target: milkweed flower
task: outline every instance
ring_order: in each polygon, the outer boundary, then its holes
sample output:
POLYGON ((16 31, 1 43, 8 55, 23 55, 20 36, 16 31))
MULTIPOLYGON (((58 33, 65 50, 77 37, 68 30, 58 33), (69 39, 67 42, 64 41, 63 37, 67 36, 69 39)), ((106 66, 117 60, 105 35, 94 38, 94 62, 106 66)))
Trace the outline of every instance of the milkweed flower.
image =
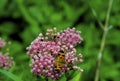
POLYGON ((81 68, 75 65, 77 61, 78 62, 82 62, 82 54, 77 55, 76 52, 75 45, 76 47, 77 43, 81 43, 83 39, 80 36, 80 32, 75 30, 75 28, 69 29, 69 28, 60 32, 58 32, 57 33, 56 28, 52 29, 48 29, 44 37, 43 34, 39 34, 39 36, 31 43, 29 47, 27 47, 28 52, 27 53, 31 59, 31 61, 32 61, 30 65, 32 69, 31 68, 31 72, 37 75, 41 75, 46 76, 52 79, 59 79, 61 75, 65 72, 69 71, 70 70, 77 70, 84 71, 81 68))
MULTIPOLYGON (((13 62, 13 58, 8 56, 8 53, 4 54, 3 55, 1 49, 0 51, 0 68, 10 69, 13 65, 14 61, 13 62)), ((2 40, 4 39, 0 38, 0 48, 4 48, 6 46, 6 42, 2 40)))
POLYGON ((2 67, 6 69, 10 69, 13 65, 13 58, 8 56, 8 54, 2 55, 2 53, 0 53, 0 67, 2 67))

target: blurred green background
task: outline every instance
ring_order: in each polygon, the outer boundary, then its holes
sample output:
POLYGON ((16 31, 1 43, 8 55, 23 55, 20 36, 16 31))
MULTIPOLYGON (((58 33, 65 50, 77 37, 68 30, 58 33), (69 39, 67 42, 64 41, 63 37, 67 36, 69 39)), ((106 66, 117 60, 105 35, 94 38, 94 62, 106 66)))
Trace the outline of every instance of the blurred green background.
MULTIPOLYGON (((95 76, 96 62, 98 55, 99 50, 100 48, 100 44, 103 32, 98 23, 91 10, 92 7, 96 12, 98 16, 98 18, 103 24, 105 23, 106 13, 107 13, 109 0, 0 0, 0 37, 1 37, 6 41, 10 41, 13 43, 5 48, 9 48, 9 52, 11 57, 13 57, 15 61, 14 67, 9 71, 22 79, 22 81, 45 81, 42 79, 37 80, 36 76, 34 75, 30 72, 30 68, 29 66, 30 60, 26 53, 26 47, 29 46, 32 41, 37 37, 39 33, 41 33, 45 34, 46 30, 47 29, 57 27, 57 30, 60 31, 69 27, 74 27, 78 30, 82 31, 81 37, 82 36, 84 40, 80 45, 77 45, 77 51, 78 53, 82 53, 83 55, 84 62, 79 65, 80 67, 84 69, 84 71, 81 75, 81 76, 76 73, 72 73, 71 71, 71 77, 69 81, 93 81, 95 76), (88 2, 89 2, 91 6, 89 6, 88 2), (76 80, 76 78, 80 79, 76 80)), ((109 24, 113 26, 113 28, 108 32, 104 52, 100 69, 100 80, 98 81, 120 81, 120 28, 120 0, 114 0, 113 5, 111 12, 109 24)), ((7 77, 7 76, 0 73, 0 81, 11 81, 13 80, 7 77)), ((67 77, 63 77, 60 81, 65 81, 67 77)))

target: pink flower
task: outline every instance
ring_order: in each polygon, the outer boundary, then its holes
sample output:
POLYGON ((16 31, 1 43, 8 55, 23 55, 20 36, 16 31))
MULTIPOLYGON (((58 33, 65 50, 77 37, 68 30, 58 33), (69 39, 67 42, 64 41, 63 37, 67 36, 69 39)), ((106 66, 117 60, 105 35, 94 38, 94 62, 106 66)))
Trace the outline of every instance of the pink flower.
MULTIPOLYGON (((12 57, 9 57, 7 53, 4 55, 3 56, 0 49, 0 67, 7 69, 10 69, 13 65, 13 61, 12 57)), ((6 44, 6 42, 1 39, 3 38, 0 38, 0 48, 4 48, 6 44)))
POLYGON ((33 41, 29 47, 27 47, 28 52, 27 53, 30 57, 32 60, 31 64, 30 65, 32 69, 31 68, 31 72, 37 75, 41 75, 46 76, 52 79, 59 79, 61 75, 65 72, 69 71, 70 70, 78 70, 82 71, 82 69, 78 68, 79 67, 74 64, 77 62, 82 62, 81 55, 76 56, 76 49, 74 48, 77 43, 81 43, 82 39, 83 40, 80 36, 80 33, 77 31, 75 31, 75 28, 71 29, 64 30, 59 33, 60 32, 56 32, 56 28, 53 29, 55 30, 49 29, 48 29, 45 36, 44 36, 41 34, 33 41), (61 54, 63 55, 60 55, 61 54))
POLYGON ((0 53, 0 67, 2 67, 6 69, 10 69, 13 65, 13 59, 12 58, 7 55, 9 54, 2 55, 2 53, 0 53))
POLYGON ((75 31, 75 28, 71 28, 73 29, 68 29, 60 32, 60 41, 62 44, 66 44, 70 47, 72 47, 76 45, 77 43, 81 43, 82 39, 83 40, 80 36, 80 31, 75 31))

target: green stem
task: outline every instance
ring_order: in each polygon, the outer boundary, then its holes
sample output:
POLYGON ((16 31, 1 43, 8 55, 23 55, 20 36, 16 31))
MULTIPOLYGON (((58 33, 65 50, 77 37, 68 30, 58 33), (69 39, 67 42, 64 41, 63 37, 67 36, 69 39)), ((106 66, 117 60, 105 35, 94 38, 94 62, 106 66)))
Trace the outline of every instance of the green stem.
POLYGON ((109 3, 107 14, 105 23, 104 28, 104 32, 102 38, 99 52, 97 62, 97 66, 96 70, 95 77, 94 81, 98 81, 99 79, 99 75, 101 62, 104 48, 105 47, 105 43, 108 30, 108 24, 110 16, 110 14, 112 6, 113 0, 110 0, 109 3))
POLYGON ((98 16, 96 12, 91 6, 90 2, 87 0, 89 7, 90 7, 94 17, 95 17, 98 23, 102 29, 104 29, 104 25, 102 23, 98 18, 98 16))
POLYGON ((91 7, 92 12, 98 23, 103 30, 104 25, 102 24, 98 18, 97 14, 93 8, 91 7))

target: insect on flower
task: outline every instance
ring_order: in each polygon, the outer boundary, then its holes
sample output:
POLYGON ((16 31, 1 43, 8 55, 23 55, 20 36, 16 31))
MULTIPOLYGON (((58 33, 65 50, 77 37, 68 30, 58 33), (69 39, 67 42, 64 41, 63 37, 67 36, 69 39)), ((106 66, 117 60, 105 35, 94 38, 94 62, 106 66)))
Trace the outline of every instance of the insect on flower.
POLYGON ((65 55, 64 51, 60 50, 62 51, 59 51, 57 57, 56 55, 55 64, 55 70, 57 71, 61 70, 62 66, 63 68, 65 64, 65 55))
POLYGON ((59 40, 59 36, 55 35, 54 35, 52 39, 53 41, 57 42, 59 40))
POLYGON ((46 34, 43 35, 41 32, 38 37, 33 41, 32 42, 28 48, 27 47, 28 52, 27 52, 31 59, 32 59, 31 66, 31 72, 37 75, 41 75, 47 77, 48 77, 54 80, 58 80, 62 75, 64 73, 69 71, 70 70, 77 70, 81 69, 77 66, 76 67, 76 62, 80 62, 81 60, 81 55, 79 58, 76 54, 76 50, 75 47, 77 44, 82 42, 82 39, 80 35, 80 32, 76 31, 75 32, 75 28, 69 28, 65 30, 63 30, 59 32, 56 31, 56 28, 52 29, 48 29, 46 33, 46 34))

